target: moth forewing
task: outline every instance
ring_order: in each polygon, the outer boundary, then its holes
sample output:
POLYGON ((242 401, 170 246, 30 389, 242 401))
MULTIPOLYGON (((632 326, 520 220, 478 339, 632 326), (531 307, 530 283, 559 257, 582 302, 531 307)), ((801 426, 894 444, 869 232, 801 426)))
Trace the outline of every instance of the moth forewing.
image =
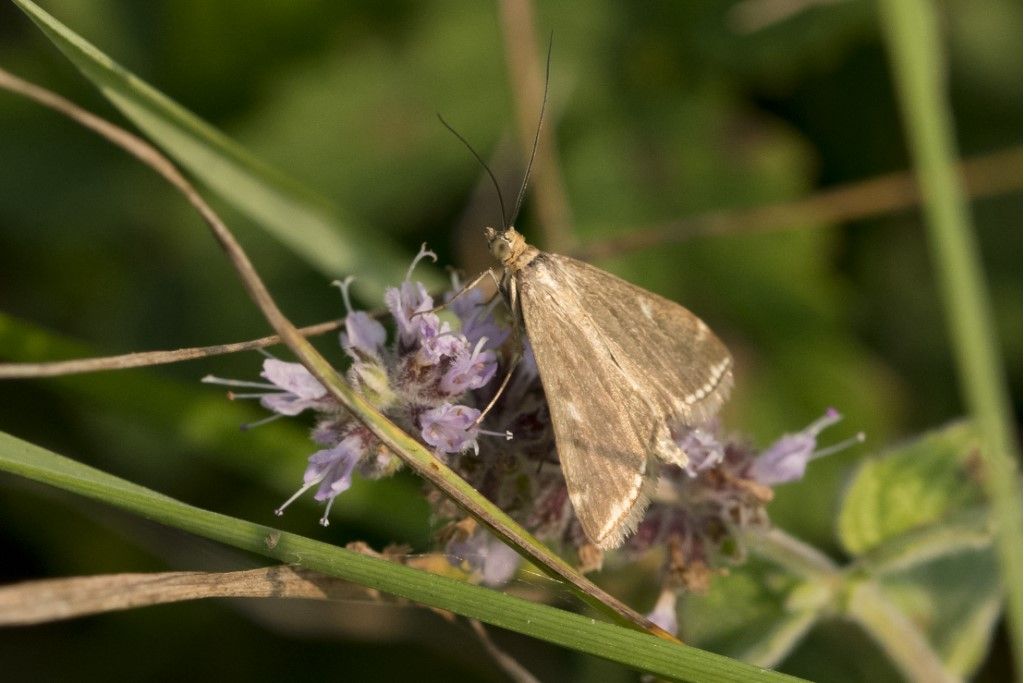
POLYGON ((703 322, 683 307, 582 262, 567 257, 544 253, 530 246, 511 228, 489 235, 493 252, 505 266, 506 295, 511 296, 515 317, 521 318, 532 347, 548 402, 559 457, 574 509, 588 538, 602 549, 616 548, 640 521, 657 476, 657 459, 685 467, 688 459, 673 439, 672 428, 698 425, 713 417, 726 398, 732 382, 731 357, 723 345, 703 322))

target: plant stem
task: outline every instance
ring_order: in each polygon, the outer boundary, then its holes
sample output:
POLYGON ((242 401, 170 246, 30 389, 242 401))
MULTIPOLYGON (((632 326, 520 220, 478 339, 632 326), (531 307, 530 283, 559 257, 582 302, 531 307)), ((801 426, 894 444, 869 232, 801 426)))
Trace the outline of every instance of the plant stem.
MULTIPOLYGON (((572 250, 571 255, 589 261, 617 257, 627 253, 683 243, 695 238, 821 228, 831 224, 844 223, 892 214, 921 204, 920 190, 911 171, 900 171, 824 188, 805 197, 746 208, 725 208, 648 226, 617 228, 613 236, 588 241, 572 250)), ((1019 191, 1022 185, 1020 146, 971 157, 959 164, 957 170, 970 197, 983 198, 1019 191)))
POLYGON ((532 152, 534 134, 540 135, 536 153, 533 189, 532 190, 534 212, 542 232, 543 249, 562 253, 570 251, 574 245, 572 230, 572 216, 557 151, 550 114, 546 117, 549 125, 542 127, 538 119, 544 94, 543 70, 537 56, 538 43, 535 28, 533 3, 529 0, 500 0, 499 5, 509 78, 515 95, 514 102, 518 136, 525 154, 524 165, 532 152))
POLYGON ((882 647, 908 680, 921 683, 939 683, 947 681, 955 681, 956 677, 947 671, 925 637, 905 615, 884 597, 874 581, 866 580, 855 582, 848 593, 848 602, 844 611, 845 615, 855 621, 882 647))
POLYGON ((751 553, 768 560, 806 579, 839 578, 841 571, 835 562, 816 548, 796 538, 777 528, 772 528, 767 530, 748 530, 745 534, 743 540, 751 553))
POLYGON ((964 401, 983 434, 984 485, 993 505, 998 525, 998 546, 1007 601, 1007 616, 1011 644, 1019 667, 1021 662, 1022 550, 1020 483, 1009 424, 1009 411, 1004 392, 989 300, 963 189, 955 173, 956 154, 952 118, 946 96, 945 73, 935 6, 927 0, 880 0, 881 17, 910 148, 923 195, 929 239, 945 305, 947 323, 955 351, 964 401))

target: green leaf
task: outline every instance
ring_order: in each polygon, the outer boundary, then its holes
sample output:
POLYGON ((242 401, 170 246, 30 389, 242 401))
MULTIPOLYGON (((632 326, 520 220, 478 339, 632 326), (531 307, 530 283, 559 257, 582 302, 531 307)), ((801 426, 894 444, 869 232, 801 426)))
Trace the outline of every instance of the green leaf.
POLYGON ((856 564, 865 571, 875 577, 908 570, 946 556, 973 550, 984 550, 992 547, 994 536, 993 521, 989 509, 978 508, 970 510, 934 524, 915 529, 889 539, 875 546, 859 558, 856 564))
POLYGON ((991 547, 985 550, 951 555, 895 575, 887 575, 881 584, 884 595, 923 631, 932 647, 939 655, 947 669, 963 677, 969 676, 983 661, 1001 610, 1000 578, 994 551, 991 547))
MULTIPOLYGON (((98 89, 128 118, 168 154, 217 194, 330 278, 354 273, 361 296, 377 299, 385 287, 402 280, 408 257, 380 238, 378 231, 343 220, 327 202, 258 160, 223 134, 133 74, 29 0, 13 0, 98 89)), ((440 283, 434 276, 426 276, 429 287, 440 283)))
POLYGON ((845 549, 853 555, 860 555, 899 535, 947 520, 966 508, 981 504, 982 494, 977 478, 977 457, 979 442, 973 429, 967 423, 959 423, 924 436, 875 458, 864 460, 856 472, 842 502, 838 520, 838 536, 845 549))
POLYGON ((932 651, 946 673, 968 677, 983 661, 1000 611, 1000 580, 993 547, 992 513, 986 506, 978 475, 980 440, 970 423, 958 423, 926 435, 876 458, 865 460, 856 472, 842 504, 837 528, 842 544, 859 558, 849 576, 868 575, 876 582, 875 593, 856 592, 851 595, 847 614, 871 633, 902 666, 906 674, 922 663, 924 648, 932 651), (904 626, 893 631, 896 621, 904 626))
POLYGON ((795 679, 686 646, 676 645, 655 637, 547 606, 534 604, 498 592, 369 557, 314 540, 194 507, 92 468, 0 432, 0 469, 123 508, 152 520, 284 562, 291 563, 446 610, 659 675, 686 681, 770 681, 795 679))
POLYGON ((768 562, 752 558, 743 566, 731 570, 729 576, 715 580, 708 594, 703 596, 689 595, 684 598, 680 610, 683 637, 701 646, 759 666, 774 667, 798 644, 821 615, 820 605, 815 602, 801 599, 813 582, 804 583, 784 570, 768 562))

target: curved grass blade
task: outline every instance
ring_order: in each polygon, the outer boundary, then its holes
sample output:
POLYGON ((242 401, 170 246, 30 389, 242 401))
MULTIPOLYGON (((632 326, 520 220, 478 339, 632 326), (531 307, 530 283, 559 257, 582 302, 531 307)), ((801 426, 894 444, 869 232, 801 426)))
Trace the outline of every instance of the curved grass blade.
POLYGON ((796 679, 628 629, 457 581, 363 555, 311 539, 195 507, 43 449, 4 433, 0 433, 0 469, 107 503, 161 523, 290 564, 294 564, 435 607, 656 674, 683 681, 783 681, 796 679))
MULTIPOLYGON (((130 120, 169 155, 221 197, 331 279, 345 273, 357 275, 356 286, 361 296, 377 299, 386 285, 402 281, 408 260, 405 254, 380 238, 378 232, 342 219, 328 202, 257 159, 222 133, 133 74, 29 0, 13 1, 90 81, 130 120)), ((429 287, 442 284, 438 279, 425 282, 429 287)))

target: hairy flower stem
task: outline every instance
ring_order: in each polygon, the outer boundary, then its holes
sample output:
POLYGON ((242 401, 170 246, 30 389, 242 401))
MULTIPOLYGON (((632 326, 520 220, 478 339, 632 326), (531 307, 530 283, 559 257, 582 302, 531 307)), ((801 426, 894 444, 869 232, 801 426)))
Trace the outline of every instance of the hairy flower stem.
POLYGON ((939 683, 955 681, 959 678, 947 670, 925 636, 907 616, 884 596, 876 582, 869 580, 862 580, 853 582, 848 592, 846 604, 843 613, 859 625, 882 647, 908 680, 917 683, 939 683))

